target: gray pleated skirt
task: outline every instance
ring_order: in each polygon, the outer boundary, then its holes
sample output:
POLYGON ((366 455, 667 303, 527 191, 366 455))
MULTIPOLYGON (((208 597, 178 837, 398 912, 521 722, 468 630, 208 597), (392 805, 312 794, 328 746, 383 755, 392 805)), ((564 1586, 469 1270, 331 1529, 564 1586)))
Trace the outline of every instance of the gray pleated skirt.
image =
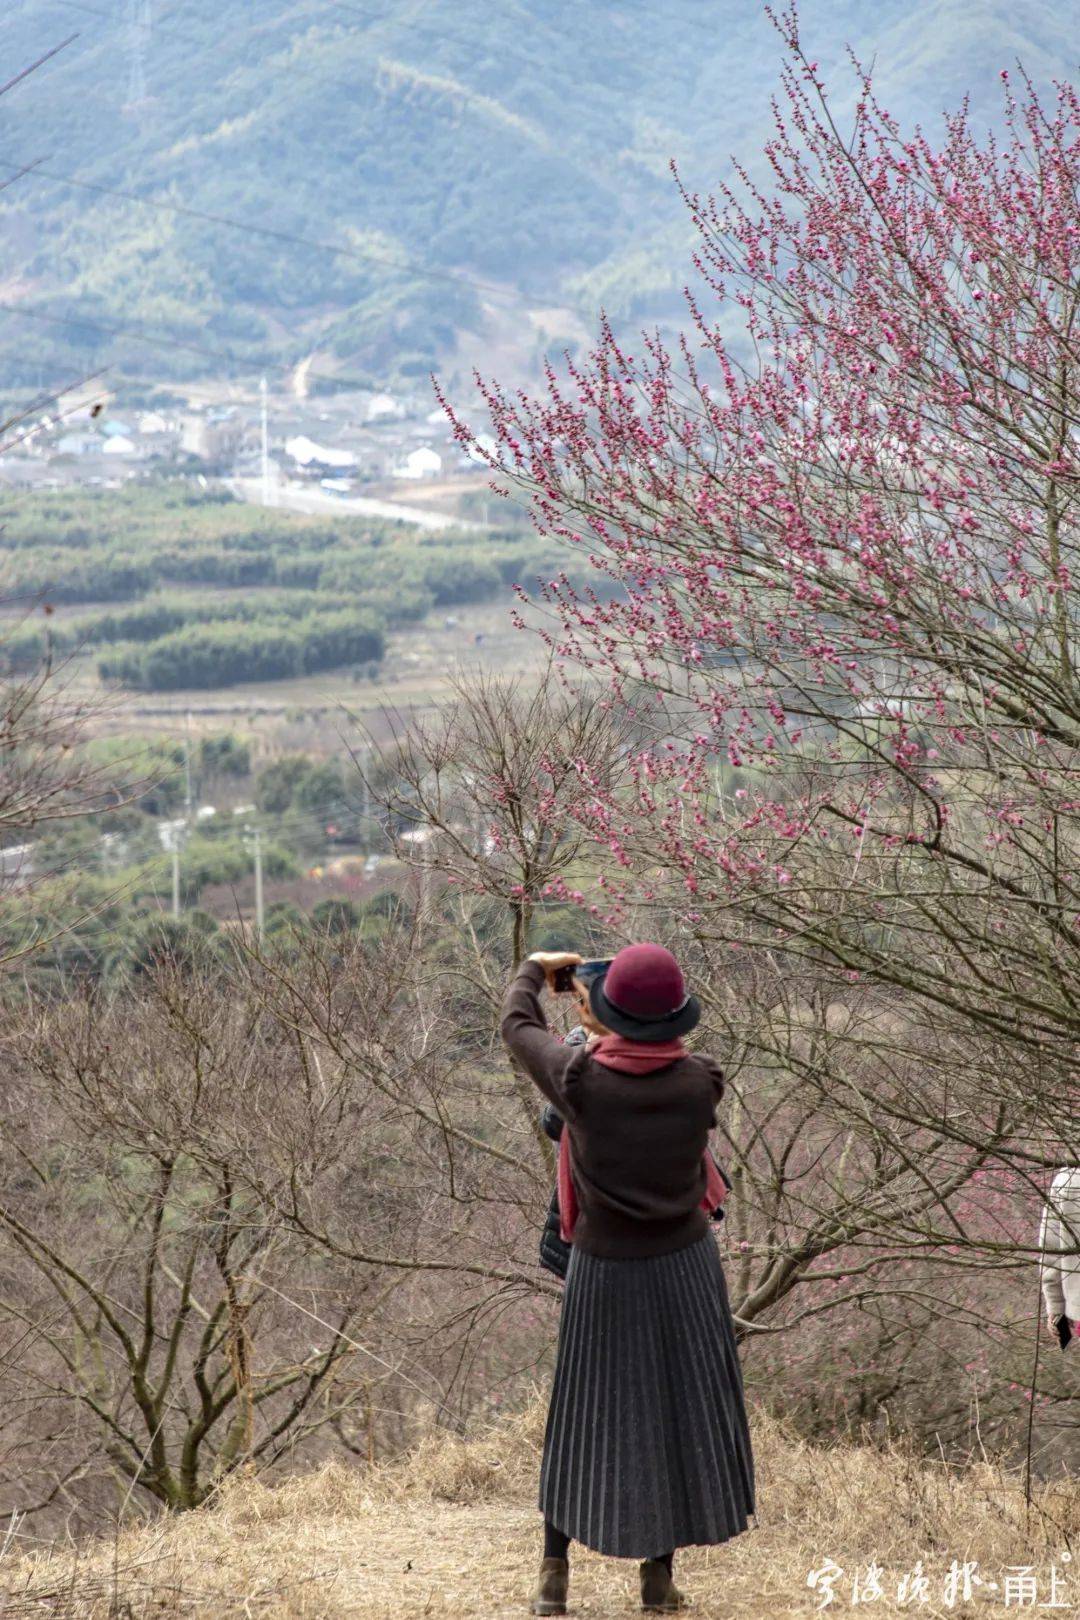
POLYGON ((723 1269, 711 1232, 687 1248, 657 1258, 608 1260, 572 1249, 561 1318, 556 1371, 547 1422, 539 1496, 543 1516, 572 1539, 602 1554, 646 1559, 682 1546, 720 1543, 745 1530, 754 1511, 754 1471, 739 1362, 723 1269))

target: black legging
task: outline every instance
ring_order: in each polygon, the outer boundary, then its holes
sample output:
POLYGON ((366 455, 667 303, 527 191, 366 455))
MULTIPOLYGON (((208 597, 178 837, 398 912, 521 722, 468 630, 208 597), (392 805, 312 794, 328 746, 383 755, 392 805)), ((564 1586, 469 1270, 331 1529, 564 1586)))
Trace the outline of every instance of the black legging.
MULTIPOLYGON (((545 1520, 544 1529, 544 1557, 567 1560, 571 1538, 549 1521, 545 1520)), ((655 1561, 664 1564, 670 1574, 672 1572, 674 1552, 669 1552, 657 1556, 655 1561)))

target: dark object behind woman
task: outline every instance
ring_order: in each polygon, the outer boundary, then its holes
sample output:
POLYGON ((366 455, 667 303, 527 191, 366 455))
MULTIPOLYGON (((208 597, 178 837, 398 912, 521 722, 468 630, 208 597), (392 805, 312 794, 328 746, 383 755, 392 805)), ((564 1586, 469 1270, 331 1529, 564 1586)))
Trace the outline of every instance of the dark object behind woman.
POLYGON ((577 1208, 540 1484, 540 1503, 545 1519, 545 1554, 533 1612, 556 1615, 566 1609, 568 1542, 574 1539, 602 1553, 642 1558, 642 1601, 647 1608, 674 1609, 683 1602, 671 1579, 671 1557, 677 1546, 720 1543, 745 1530, 754 1509, 753 1463, 738 1358, 723 1272, 702 1204, 706 1183, 704 1153, 724 1080, 712 1060, 686 1051, 680 1041, 700 1015, 669 952, 644 944, 618 953, 605 975, 590 982, 589 998, 602 1038, 586 1047, 568 1048, 548 1030, 539 999, 545 980, 577 957, 543 953, 523 964, 504 1000, 502 1030, 507 1046, 566 1122, 577 1208))

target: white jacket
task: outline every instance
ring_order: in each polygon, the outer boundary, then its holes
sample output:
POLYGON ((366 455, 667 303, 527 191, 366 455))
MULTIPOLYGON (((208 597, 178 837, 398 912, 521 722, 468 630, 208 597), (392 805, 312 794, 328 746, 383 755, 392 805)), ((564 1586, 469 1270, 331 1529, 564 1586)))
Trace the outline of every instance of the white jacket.
POLYGON ((1048 1314, 1053 1318, 1063 1314, 1074 1322, 1080 1321, 1080 1166, 1060 1169, 1054 1176, 1042 1218, 1039 1241, 1042 1270, 1042 1288, 1048 1314))

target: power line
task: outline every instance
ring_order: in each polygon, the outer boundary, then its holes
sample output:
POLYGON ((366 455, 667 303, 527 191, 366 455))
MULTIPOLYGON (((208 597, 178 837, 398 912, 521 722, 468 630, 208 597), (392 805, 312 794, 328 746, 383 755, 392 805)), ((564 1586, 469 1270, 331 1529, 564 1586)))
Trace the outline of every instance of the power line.
MULTIPOLYGON (((519 296, 514 290, 463 272, 429 266, 419 261, 380 252, 376 249, 361 249, 235 219, 227 216, 89 181, 43 168, 39 159, 32 170, 55 182, 268 239, 325 252, 359 262, 381 263, 389 268, 406 271, 417 276, 470 287, 493 297, 513 299, 519 296)), ((51 0, 57 3, 120 22, 119 13, 111 14, 83 4, 81 0, 51 0)), ((289 72, 312 78, 324 90, 333 84, 324 75, 296 69, 290 65, 289 72)), ((369 16, 357 6, 341 4, 341 0, 331 0, 330 9, 341 9, 360 16, 369 16)), ((202 45, 198 37, 164 29, 191 44, 202 45)), ((383 11, 370 19, 377 22, 389 20, 390 14, 383 11)), ((5 167, 16 167, 8 162, 5 167)))
MULTIPOLYGON (((410 40, 417 37, 455 40, 476 51, 477 35, 453 27, 442 18, 425 26, 412 15, 403 15, 400 7, 374 11, 345 0, 319 0, 317 7, 300 13, 295 20, 304 24, 336 11, 360 19, 374 30, 385 24, 392 30, 407 31, 410 40)), ((124 20, 119 12, 89 5, 83 0, 45 0, 45 3, 82 11, 120 26, 124 20)), ((161 26, 162 19, 154 18, 152 25, 154 32, 204 48, 206 39, 170 26, 161 26)), ((552 44, 566 48, 565 35, 542 17, 531 15, 527 19, 537 33, 546 32, 552 44)), ((700 31, 716 41, 716 25, 681 16, 675 26, 681 31, 700 31)), ((267 32, 277 24, 294 20, 287 16, 279 19, 263 18, 238 37, 243 38, 262 29, 267 32)), ((324 85, 328 82, 323 75, 289 64, 289 72, 317 80, 324 85)), ((530 63, 533 59, 516 36, 511 48, 520 60, 530 63)), ((649 15, 640 13, 635 17, 626 16, 625 20, 648 25, 649 15)), ((166 11, 162 17, 170 17, 185 9, 182 4, 166 11)), ((354 31, 347 37, 364 41, 365 36, 354 31)), ((194 8, 197 15, 208 21, 206 13, 194 8)))
POLYGON ((0 95, 5 94, 54 57, 81 36, 76 32, 43 54, 27 67, 21 70, 4 84, 0 86, 0 95))
MULTIPOLYGON (((173 38, 202 51, 205 46, 205 38, 173 28, 160 26, 160 19, 148 22, 122 18, 119 12, 102 10, 98 7, 85 4, 85 0, 46 0, 47 4, 59 5, 67 9, 73 9, 104 20, 116 27, 127 27, 129 33, 141 27, 169 38, 173 38)), ((290 79, 299 77, 311 80, 323 92, 335 85, 351 93, 356 85, 328 79, 326 74, 303 68, 289 61, 287 71, 290 79)), ((367 13, 358 7, 344 8, 377 24, 395 21, 391 12, 367 13)), ((250 35, 267 29, 267 19, 262 19, 239 35, 232 35, 233 43, 250 35)), ((301 21, 317 17, 326 10, 320 1, 318 9, 301 14, 301 21)), ((240 72, 251 65, 249 61, 241 61, 233 71, 240 72)), ((360 40, 364 37, 353 31, 348 37, 360 40)), ((289 36, 289 45, 293 44, 298 36, 289 36)), ((179 8, 173 7, 165 16, 169 16, 179 8)), ((333 0, 329 0, 330 9, 336 9, 333 0)), ((268 27, 273 28, 274 24, 272 19, 268 27)), ((466 37, 458 34, 459 40, 466 37)))
MULTIPOLYGON (((320 251, 359 262, 377 263, 420 277, 468 287, 492 297, 513 300, 520 295, 515 290, 465 272, 430 266, 420 261, 379 252, 376 248, 361 249, 249 222, 236 220, 228 216, 90 181, 43 168, 39 159, 32 170, 58 183, 248 234, 320 251)), ((395 20, 390 12, 369 13, 342 0, 328 0, 329 10, 340 10, 378 24, 395 20)), ((84 4, 82 0, 50 0, 56 3, 117 23, 120 15, 84 4)), ((290 63, 288 73, 311 78, 324 90, 334 85, 322 74, 297 68, 290 63)), ((201 46, 203 42, 198 37, 173 29, 161 29, 187 43, 201 46)), ((447 32, 441 27, 437 32, 441 36, 447 32)))
MULTIPOLYGON (((88 4, 83 0, 45 0, 46 4, 55 5, 99 18, 118 28, 135 26, 166 38, 174 39, 203 51, 206 46, 206 38, 163 23, 162 18, 156 17, 149 22, 132 23, 116 10, 107 10, 88 4)), ((259 31, 267 32, 274 26, 273 19, 264 18, 238 34, 234 33, 231 37, 233 44, 259 31)), ((325 87, 328 82, 325 76, 312 70, 306 70, 289 63, 289 74, 312 79, 325 87)), ((320 10, 303 12, 297 20, 304 22, 318 17, 324 8, 320 3, 320 10)), ((377 23, 389 19, 389 13, 371 14, 370 20, 377 23)), ((162 15, 168 17, 174 14, 179 8, 173 7, 162 15)), ((345 8, 359 15, 368 15, 355 8, 345 8)), ((351 37, 358 39, 364 37, 354 32, 351 37)), ((239 62, 239 68, 250 66, 245 62, 239 62)), ((289 43, 299 36, 290 34, 289 43)))
MULTIPOLYGON (((240 232, 249 237, 280 242, 360 263, 378 264, 418 278, 464 287, 487 296, 514 302, 520 295, 517 291, 463 272, 432 266, 415 259, 345 245, 204 210, 47 169, 40 158, 27 165, 3 164, 11 173, 6 185, 28 174, 37 174, 58 184, 240 232)), ((1 306, 9 313, 59 324, 78 325, 115 338, 125 337, 164 350, 188 353, 242 369, 259 366, 278 371, 291 371, 297 362, 261 360, 226 354, 186 340, 151 337, 137 329, 106 324, 71 315, 62 316, 9 304, 1 306)), ((310 369, 308 375, 339 385, 343 383, 361 387, 379 386, 376 379, 310 369)), ((74 0, 52 1, 119 24, 120 16, 74 0)), ((331 9, 344 10, 377 23, 393 20, 390 12, 366 13, 359 8, 331 0, 331 9)), ((202 44, 194 35, 164 29, 189 43, 202 44)), ((39 60, 44 61, 80 36, 76 34, 39 60)), ((327 83, 324 75, 309 74, 325 90, 327 83)))
MULTIPOLYGON (((29 174, 38 173, 54 182, 163 211, 236 230, 253 237, 275 240, 361 262, 378 263, 422 277, 473 286, 494 296, 510 297, 504 289, 453 272, 438 270, 371 249, 365 251, 247 222, 105 186, 45 169, 40 157, 27 164, 4 164, 10 173, 0 190, 29 174)), ((7 313, 52 324, 83 328, 114 338, 126 338, 163 350, 188 353, 239 369, 258 368, 290 373, 297 363, 233 355, 185 340, 150 336, 136 328, 111 325, 71 315, 64 316, 11 304, 2 304, 7 313)), ((379 386, 379 378, 308 369, 308 375, 325 381, 366 388, 379 386)), ((12 87, 80 36, 73 34, 14 77, 4 89, 12 87)), ((81 8, 100 16, 108 15, 91 7, 81 8)), ((75 0, 60 0, 71 5, 75 0)))
MULTIPOLYGON (((201 50, 205 49, 206 42, 205 38, 170 27, 160 27, 161 19, 132 21, 130 14, 116 9, 106 10, 87 4, 82 0, 43 0, 46 5, 58 5, 65 9, 73 9, 103 20, 120 29, 140 28, 174 38, 201 50)), ((261 30, 265 31, 268 19, 263 18, 246 29, 232 35, 234 43, 261 30)), ((169 17, 179 9, 175 6, 163 13, 163 17, 169 17)), ((303 74, 303 70, 299 70, 304 76, 319 77, 314 74, 303 74)), ((69 60, 73 66, 77 58, 69 60)), ((270 27, 275 26, 270 19, 270 27)))
MULTIPOLYGON (((385 23, 391 29, 407 30, 409 38, 454 39, 475 51, 476 37, 440 22, 437 26, 418 26, 416 20, 393 10, 372 12, 343 0, 319 0, 316 9, 303 12, 295 20, 301 23, 315 22, 333 12, 340 12, 359 18, 376 29, 385 23)), ((117 27, 125 26, 125 20, 119 12, 87 4, 84 0, 45 0, 47 4, 56 5, 102 19, 117 27)), ((151 23, 142 25, 149 31, 166 38, 172 38, 201 50, 205 50, 206 38, 162 23, 161 18, 154 18, 151 23)), ((310 79, 323 89, 337 85, 344 88, 343 81, 331 79, 315 70, 307 69, 290 62, 288 66, 288 76, 310 79)), ((276 25, 273 19, 264 18, 232 39, 242 39, 261 30, 267 33, 276 25)), ((368 35, 353 28, 345 35, 348 39, 363 44, 368 43, 368 35)), ((531 61, 529 54, 518 44, 515 53, 521 61, 531 61)), ((180 8, 173 6, 163 17, 173 16, 180 8)), ((302 36, 294 34, 288 36, 290 44, 302 36)), ((287 22, 295 19, 284 17, 280 22, 287 22)), ((240 69, 251 64, 241 62, 240 69)))
MULTIPOLYGON (((8 453, 22 443, 35 436, 40 426, 40 420, 14 437, 8 437, 12 430, 31 416, 36 416, 48 405, 55 405, 74 389, 83 387, 89 382, 97 380, 100 373, 94 373, 76 382, 44 394, 39 393, 16 415, 5 420, 0 427, 0 456, 8 453)), ((71 406, 66 409, 59 409, 49 413, 51 421, 59 421, 72 414, 82 406, 71 406)), ((101 396, 102 403, 105 396, 101 396)))
MULTIPOLYGON (((511 298, 518 296, 513 290, 461 272, 427 266, 420 262, 369 249, 351 247, 247 221, 239 221, 228 216, 81 179, 45 168, 38 163, 29 170, 32 175, 77 189, 111 197, 159 211, 234 230, 246 235, 322 252, 361 263, 379 263, 397 271, 407 271, 419 277, 472 288, 496 297, 511 298)), ((19 167, 9 159, 0 162, 0 166, 10 171, 19 167)))
POLYGON ((59 6, 68 10, 74 9, 87 15, 99 18, 119 27, 148 28, 200 48, 205 48, 205 39, 170 28, 162 28, 157 17, 149 24, 139 21, 133 23, 115 11, 102 9, 83 3, 83 0, 46 0, 46 4, 59 6))
MULTIPOLYGON (((240 836, 247 820, 258 823, 274 836, 324 831, 327 821, 354 822, 357 830, 364 821, 376 822, 378 818, 372 815, 365 816, 357 805, 345 798, 335 797, 308 808, 269 812, 255 808, 242 817, 224 809, 212 818, 192 821, 193 828, 204 832, 208 842, 216 842, 230 831, 240 836)), ((34 876, 57 875, 86 855, 132 834, 119 830, 101 834, 83 843, 59 864, 34 876)), ((156 828, 173 818, 157 816, 146 818, 156 828)), ((159 858, 155 852, 145 858, 149 862, 159 858)), ((136 836, 150 831, 148 827, 136 830, 136 836)), ((153 783, 145 792, 150 793, 161 783, 153 783)), ((106 808, 91 814, 109 814, 110 810, 106 808)), ((0 858, 5 853, 4 848, 0 848, 0 858)), ((167 774, 161 781, 171 780, 167 774)))
MULTIPOLYGON (((365 21, 373 32, 384 24, 391 30, 408 30, 408 43, 419 36, 437 40, 452 39, 476 52, 476 36, 453 28, 444 21, 425 28, 412 16, 407 17, 392 9, 373 12, 347 0, 319 0, 316 9, 302 12, 296 20, 302 23, 317 21, 329 12, 339 12, 365 21)), ((323 91, 335 87, 352 92, 356 84, 334 79, 316 70, 304 68, 291 61, 287 65, 287 77, 309 79, 323 91)), ((99 18, 117 27, 124 26, 124 19, 117 12, 86 4, 84 0, 45 0, 49 3, 99 18)), ((172 38, 201 50, 205 47, 205 38, 170 26, 163 26, 161 19, 145 26, 163 37, 172 38)), ((698 31, 716 40, 715 25, 683 16, 677 23, 680 31, 698 31)), ((565 47, 565 38, 541 17, 531 16, 529 20, 537 33, 545 30, 559 47, 565 47)), ((291 18, 269 19, 265 17, 236 37, 243 38, 260 31, 268 32, 279 22, 289 22, 291 18)), ((533 58, 516 36, 510 48, 520 61, 531 64, 533 58)), ((345 35, 347 39, 363 44, 369 43, 365 33, 352 30, 345 35)), ((484 99, 486 93, 466 84, 461 87, 468 93, 484 99)), ((648 17, 640 14, 631 21, 648 24, 648 17)), ((163 14, 166 18, 173 15, 181 8, 175 6, 163 14)), ((234 71, 243 71, 250 63, 241 61, 234 71)), ((296 34, 288 37, 290 45, 303 36, 296 34)))
MULTIPOLYGON (((210 844, 217 841, 213 834, 231 831, 242 836, 253 828, 258 833, 267 832, 272 837, 326 834, 326 823, 331 818, 355 823, 354 835, 358 835, 363 822, 379 824, 377 817, 365 814, 347 800, 336 796, 302 811, 291 810, 274 814, 253 809, 249 819, 230 821, 225 815, 211 826, 204 823, 210 844)), ((176 916, 177 890, 181 876, 179 846, 155 852, 133 862, 135 873, 114 897, 112 903, 119 904, 125 890, 151 883, 156 897, 158 878, 168 863, 172 862, 173 912, 176 916)), ((71 874, 100 846, 124 837, 123 832, 103 834, 83 845, 58 864, 29 874, 30 881, 40 881, 71 874)), ((88 943, 95 937, 116 937, 124 925, 96 918, 60 927, 50 942, 66 936, 77 942, 88 943)), ((161 827, 163 818, 154 818, 154 826, 161 827)), ((264 851, 259 849, 260 865, 264 851)))
POLYGON ((31 172, 45 159, 35 159, 24 166, 0 184, 0 191, 6 190, 26 174, 31 172))
MULTIPOLYGON (((184 849, 177 843, 168 849, 155 850, 115 868, 117 875, 128 869, 132 874, 117 892, 117 904, 126 891, 157 878, 171 861, 172 866, 173 910, 174 916, 177 885, 182 875, 184 849)), ((124 833, 106 833, 84 844, 54 864, 46 867, 38 866, 27 872, 27 886, 67 877, 84 877, 107 870, 102 867, 89 867, 86 858, 95 856, 100 847, 123 839, 124 833)), ((251 823, 256 832, 266 832, 274 839, 291 832, 295 836, 314 835, 325 830, 323 823, 327 817, 318 818, 309 813, 294 820, 287 817, 252 816, 251 823)), ((239 821, 234 828, 225 820, 221 829, 229 828, 239 840, 245 831, 244 824, 239 821)), ((0 858, 12 849, 20 846, 8 846, 0 850, 0 858)), ((113 932, 113 924, 101 923, 100 928, 113 932)), ((209 837, 206 842, 212 845, 220 840, 209 837)), ((66 931, 80 932, 77 924, 66 931)), ((160 825, 160 818, 154 818, 154 826, 160 825)))
MULTIPOLYGON (((108 22, 118 28, 131 27, 129 18, 124 10, 115 8, 108 9, 88 4, 83 0, 41 0, 45 4, 80 11, 108 22)), ((172 6, 160 15, 137 25, 162 36, 173 38, 203 50, 206 46, 206 38, 171 26, 163 26, 163 20, 182 10, 182 6, 172 6)), ((230 38, 234 43, 260 31, 268 32, 280 24, 295 20, 289 17, 276 19, 263 16, 247 28, 231 34, 230 38)), ((318 8, 300 13, 296 20, 303 22, 319 16, 328 0, 320 0, 318 8)), ((371 20, 376 22, 387 19, 388 13, 380 13, 371 15, 371 20)), ((366 15, 358 10, 357 15, 366 15)))
MULTIPOLYGON (((168 850, 157 851, 133 862, 134 873, 117 892, 113 903, 118 904, 131 889, 151 882, 155 884, 153 892, 157 896, 157 880, 172 863, 173 915, 179 915, 175 909, 177 888, 183 874, 182 857, 185 851, 178 845, 168 850)), ((108 834, 80 848, 55 866, 38 869, 28 874, 28 883, 34 883, 76 873, 81 866, 86 873, 84 858, 96 845, 118 835, 108 834)), ((76 922, 57 928, 57 934, 83 940, 96 934, 116 935, 124 924, 108 922, 96 917, 93 922, 76 922)), ((254 833, 271 831, 271 836, 278 836, 284 828, 292 825, 289 817, 252 817, 254 833)), ((310 832, 322 830, 321 823, 316 823, 306 814, 293 829, 298 834, 310 823, 310 832)), ((239 833, 244 830, 241 826, 234 829, 239 833)), ((260 857, 265 857, 265 850, 260 850, 260 857)))
MULTIPOLYGON (((158 349, 191 353, 221 365, 230 365, 238 369, 252 371, 259 370, 286 373, 294 372, 299 361, 274 360, 264 356, 235 355, 184 340, 150 336, 136 327, 109 324, 70 314, 65 315, 0 301, 0 311, 16 317, 60 326, 79 327, 118 339, 126 338, 158 349)), ((308 376, 337 384, 366 389, 380 386, 379 380, 371 374, 338 373, 323 371, 310 367, 307 372, 308 376)))
MULTIPOLYGON (((361 815, 344 800, 337 799, 309 809, 271 813, 255 809, 247 817, 252 824, 257 823, 275 836, 296 833, 324 831, 324 824, 336 816, 339 820, 355 819, 358 823, 361 815)), ((227 819, 205 823, 209 833, 211 828, 217 833, 234 824, 238 831, 243 829, 244 821, 237 815, 234 823, 227 819)), ((223 819, 228 815, 222 812, 223 819)))
MULTIPOLYGON (((86 857, 92 855, 98 847, 116 835, 105 834, 82 845, 49 867, 37 867, 27 873, 28 880, 36 881, 53 878, 69 873, 84 864, 86 857)), ((17 850, 28 847, 26 845, 10 844, 0 848, 0 862, 17 850)), ((37 841, 28 846, 34 849, 37 841)), ((147 860, 156 858, 156 854, 147 860)), ((14 875, 18 876, 18 868, 14 875)))
MULTIPOLYGON (((451 282, 460 282, 495 296, 511 296, 508 289, 462 272, 434 268, 373 249, 360 249, 248 222, 238 221, 226 216, 88 181, 41 168, 41 159, 25 167, 19 173, 35 171, 56 182, 255 235, 317 250, 363 262, 378 262, 395 269, 406 269, 414 274, 451 282)), ((109 13, 82 4, 80 0, 50 0, 101 17, 110 17, 109 13)), ((308 73, 303 75, 314 79, 325 89, 329 83, 322 74, 308 73)), ((201 44, 195 35, 178 35, 187 42, 201 44)), ((74 34, 65 44, 81 36, 74 34)), ((359 12, 359 8, 349 7, 350 11, 359 12)))

